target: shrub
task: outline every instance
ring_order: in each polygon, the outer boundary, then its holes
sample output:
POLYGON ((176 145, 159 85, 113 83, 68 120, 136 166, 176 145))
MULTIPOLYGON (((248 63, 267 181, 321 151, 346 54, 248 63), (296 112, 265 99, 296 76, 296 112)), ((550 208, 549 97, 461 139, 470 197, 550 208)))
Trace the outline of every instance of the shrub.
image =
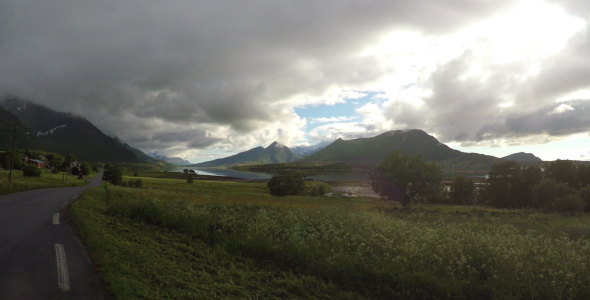
POLYGON ((310 192, 310 196, 315 197, 318 195, 317 190, 317 189, 314 185, 314 188, 313 186, 310 192))
POLYGON ((590 187, 584 187, 579 190, 579 192, 581 199, 584 203, 585 204, 584 211, 589 212, 590 212, 590 187))
POLYGON ((299 195, 305 191, 305 175, 299 172, 295 172, 287 175, 274 175, 268 183, 267 187, 272 195, 280 196, 295 195, 299 195))
POLYGON ((142 188, 143 185, 142 180, 143 179, 136 179, 134 183, 135 187, 138 188, 142 188))
POLYGON ((91 168, 90 164, 87 162, 82 162, 80 166, 80 173, 81 171, 82 175, 87 176, 90 174, 91 168))
POLYGON ((31 165, 27 165, 23 170, 23 175, 26 177, 40 177, 41 175, 41 170, 34 165, 32 163, 31 165))
POLYGON ((561 197, 554 200, 551 207, 553 211, 562 212, 567 212, 584 211, 584 203, 578 193, 574 193, 561 197))
POLYGON ((114 185, 122 185, 123 182, 122 173, 121 169, 117 166, 110 166, 103 174, 103 180, 109 182, 114 185))
POLYGON ((79 175, 80 173, 80 169, 77 167, 72 167, 70 170, 71 174, 74 175, 79 175))
POLYGON ((558 198, 573 194, 577 194, 577 191, 566 183, 558 183, 554 180, 543 180, 532 188, 532 197, 533 203, 536 207, 548 209, 553 210, 554 201, 558 198))
POLYGON ((191 184, 192 183, 194 182, 193 175, 189 175, 187 179, 187 183, 191 184))
POLYGON ((326 191, 324 185, 320 185, 318 189, 318 193, 320 197, 323 197, 326 193, 326 191))
POLYGON ((135 172, 134 175, 134 177, 138 177, 138 172, 135 172))

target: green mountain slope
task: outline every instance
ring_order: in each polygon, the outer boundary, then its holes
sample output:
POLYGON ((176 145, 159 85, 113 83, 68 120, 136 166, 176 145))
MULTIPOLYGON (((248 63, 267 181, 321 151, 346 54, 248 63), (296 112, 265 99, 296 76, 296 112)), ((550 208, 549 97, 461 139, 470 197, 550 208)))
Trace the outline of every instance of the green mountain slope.
POLYGON ((17 128, 15 144, 15 149, 26 149, 37 150, 42 148, 33 134, 30 134, 29 130, 21 121, 18 117, 1 107, 0 108, 0 148, 5 148, 7 149, 12 148, 14 135, 14 127, 16 121, 17 128), (29 134, 25 133, 29 132, 29 134))
POLYGON ((287 147, 281 144, 274 142, 266 148, 258 147, 239 153, 235 155, 202 163, 196 164, 193 166, 200 167, 234 166, 266 164, 290 162, 297 160, 298 156, 287 147))
POLYGON ((19 118, 35 137, 43 150, 66 154, 70 153, 80 160, 107 162, 142 162, 141 158, 133 151, 121 145, 117 140, 104 134, 90 122, 83 117, 69 113, 58 112, 41 105, 11 97, 7 97, 0 105, 19 118))
POLYGON ((465 153, 452 149, 438 141, 437 139, 421 130, 399 130, 395 131, 390 131, 371 138, 361 138, 347 141, 340 139, 311 155, 302 159, 303 162, 345 162, 375 165, 381 162, 386 155, 391 152, 398 149, 410 155, 416 155, 421 154, 426 160, 438 162, 444 169, 479 170, 489 170, 492 164, 503 160, 495 157, 473 153, 465 153))

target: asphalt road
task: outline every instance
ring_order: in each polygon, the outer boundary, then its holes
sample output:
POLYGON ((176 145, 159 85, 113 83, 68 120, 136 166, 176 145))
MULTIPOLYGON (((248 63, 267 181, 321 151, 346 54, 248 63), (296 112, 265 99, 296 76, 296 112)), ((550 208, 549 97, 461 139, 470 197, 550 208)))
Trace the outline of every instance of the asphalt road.
POLYGON ((62 217, 66 208, 86 189, 100 185, 102 173, 98 173, 87 185, 80 187, 40 189, 0 196, 0 300, 23 299, 104 299, 103 288, 96 274, 95 268, 84 247, 77 238, 70 224, 64 224, 62 217))

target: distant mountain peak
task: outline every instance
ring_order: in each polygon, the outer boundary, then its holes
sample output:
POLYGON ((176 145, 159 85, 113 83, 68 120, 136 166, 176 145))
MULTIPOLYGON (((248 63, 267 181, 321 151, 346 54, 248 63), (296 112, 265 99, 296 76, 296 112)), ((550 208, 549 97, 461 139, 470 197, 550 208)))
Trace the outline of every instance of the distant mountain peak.
POLYGON ((542 160, 541 158, 537 157, 533 154, 531 153, 519 152, 503 157, 502 158, 502 159, 514 161, 519 162, 541 162, 542 160))
POLYGON ((274 141, 271 145, 270 144, 268 148, 274 147, 278 148, 282 148, 286 147, 286 146, 282 144, 277 142, 276 140, 275 143, 274 141))

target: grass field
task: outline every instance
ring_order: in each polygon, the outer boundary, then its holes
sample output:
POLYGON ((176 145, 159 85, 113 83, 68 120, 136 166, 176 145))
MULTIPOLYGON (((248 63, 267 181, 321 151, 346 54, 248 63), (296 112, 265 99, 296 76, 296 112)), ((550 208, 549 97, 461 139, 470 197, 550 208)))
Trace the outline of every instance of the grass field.
POLYGON ((41 177, 24 177, 22 171, 13 170, 12 175, 12 183, 8 183, 9 170, 0 170, 0 195, 1 195, 35 189, 58 187, 62 187, 81 186, 86 184, 88 182, 76 178, 76 176, 69 175, 67 181, 62 183, 62 174, 55 174, 51 175, 48 170, 43 170, 41 177))
POLYGON ((191 185, 180 179, 143 178, 143 189, 134 189, 109 186, 88 190, 70 209, 70 216, 78 226, 112 294, 121 299, 437 299, 590 299, 590 216, 585 214, 573 215, 543 214, 539 212, 453 206, 417 205, 405 211, 397 205, 370 198, 271 197, 263 184, 196 181, 191 185))

